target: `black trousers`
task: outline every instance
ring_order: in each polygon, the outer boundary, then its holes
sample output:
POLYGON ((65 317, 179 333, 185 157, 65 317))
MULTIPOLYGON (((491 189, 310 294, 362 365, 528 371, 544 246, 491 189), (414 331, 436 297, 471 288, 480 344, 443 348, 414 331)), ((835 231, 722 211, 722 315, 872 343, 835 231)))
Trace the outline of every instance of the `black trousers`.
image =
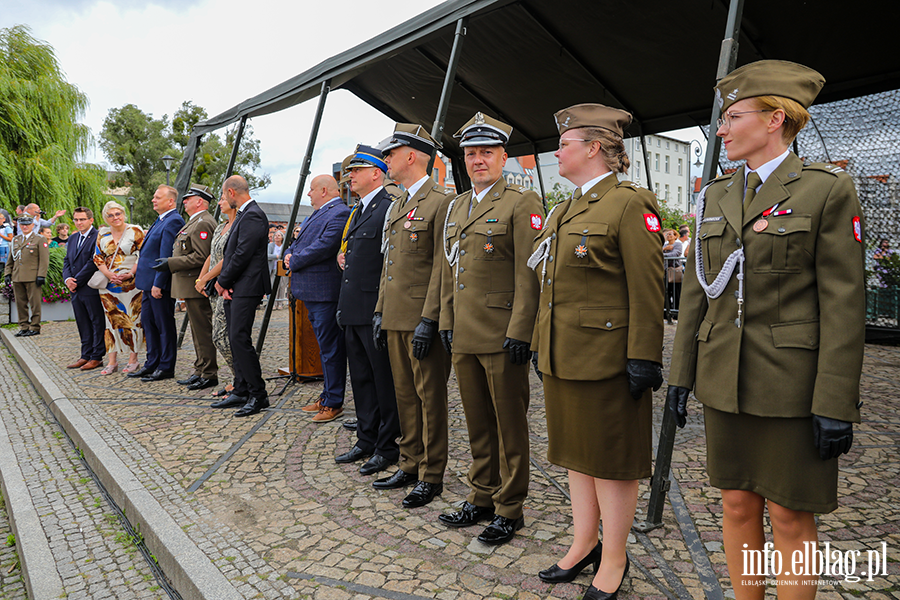
POLYGON ((399 446, 397 440, 400 434, 400 426, 389 357, 387 349, 379 351, 375 349, 371 324, 345 327, 345 342, 352 389, 357 415, 357 444, 362 450, 380 455, 389 460, 396 461, 399 457, 399 446))
POLYGON ((145 363, 145 368, 167 372, 174 372, 177 351, 176 347, 177 341, 174 313, 175 300, 171 297, 168 290, 164 291, 161 299, 153 298, 150 289, 142 292, 141 322, 146 343, 147 353, 145 363))
POLYGON ((105 353, 105 315, 99 294, 76 293, 72 297, 71 301, 81 343, 81 358, 88 360, 102 360, 105 353))
POLYGON ((224 307, 234 366, 234 393, 241 396, 248 396, 256 398, 267 398, 265 383, 262 377, 259 359, 252 341, 252 330, 256 309, 262 297, 261 296, 235 297, 230 300, 225 300, 224 307))

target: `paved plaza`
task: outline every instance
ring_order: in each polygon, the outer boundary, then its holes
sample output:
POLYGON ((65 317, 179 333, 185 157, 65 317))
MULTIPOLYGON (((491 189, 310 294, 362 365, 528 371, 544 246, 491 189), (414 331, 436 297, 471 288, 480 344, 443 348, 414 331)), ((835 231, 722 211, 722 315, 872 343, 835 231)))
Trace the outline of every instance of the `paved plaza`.
MULTIPOLYGON (((306 598, 320 600, 447 600, 580 598, 593 577, 587 571, 570 584, 546 585, 536 574, 563 556, 573 537, 565 471, 548 463, 542 387, 532 373, 530 410, 531 480, 525 507, 525 526, 508 545, 491 548, 474 539, 482 528, 446 529, 437 520, 467 496, 465 476, 470 460, 465 420, 455 379, 450 380, 450 456, 443 495, 425 507, 409 510, 399 507, 406 490, 376 491, 355 465, 336 465, 333 456, 351 448, 356 437, 338 421, 317 425, 300 408, 318 398, 322 382, 293 383, 281 378, 267 382, 272 408, 250 418, 234 419, 231 410, 211 410, 209 391, 187 392, 172 380, 147 384, 121 375, 65 369, 77 357, 79 344, 74 321, 45 323, 40 336, 13 338, 14 328, 1 331, 7 350, 0 353, 0 457, 5 505, 0 512, 0 598, 34 598, 175 598, 196 599, 306 598)), ((864 422, 856 428, 853 450, 841 460, 839 510, 819 518, 820 541, 839 551, 861 550, 856 574, 866 570, 866 551, 887 549, 888 574, 851 582, 827 575, 818 595, 822 599, 900 600, 900 348, 866 345, 862 387, 864 422)), ((706 480, 704 431, 698 402, 691 403, 688 426, 677 433, 670 492, 661 528, 631 535, 627 548, 633 563, 621 599, 714 600, 733 597, 721 542, 721 496, 706 480)), ((279 368, 288 368, 288 310, 273 312, 261 360, 265 377, 277 377, 279 368)), ((190 375, 194 356, 189 332, 178 355, 176 377, 190 375)), ((637 520, 646 518, 649 482, 642 483, 637 520)), ((655 431, 659 431, 665 387, 655 393, 655 431)), ((675 327, 666 325, 666 368, 675 327)), ((354 416, 349 383, 345 418, 354 416)), ((231 379, 225 367, 219 377, 231 379)))

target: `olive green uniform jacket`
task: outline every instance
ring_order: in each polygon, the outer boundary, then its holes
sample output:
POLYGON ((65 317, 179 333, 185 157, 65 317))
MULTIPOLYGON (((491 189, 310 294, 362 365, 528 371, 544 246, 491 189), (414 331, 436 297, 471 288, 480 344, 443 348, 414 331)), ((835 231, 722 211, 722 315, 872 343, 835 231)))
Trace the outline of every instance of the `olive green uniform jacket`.
POLYGON ((634 358, 662 363, 664 273, 658 205, 653 194, 628 182, 619 183, 612 173, 587 191, 577 200, 567 199, 553 209, 543 230, 534 242, 535 248, 546 239, 550 239, 548 259, 534 267, 540 279, 545 266, 532 349, 538 352, 540 372, 563 379, 597 381, 624 375, 627 360, 634 358))
POLYGON ((743 209, 744 168, 711 183, 705 191, 705 209, 694 239, 702 251, 707 282, 712 282, 730 253, 741 246, 745 252, 743 317, 738 327, 737 268, 722 295, 708 300, 698 281, 694 261, 697 246, 691 249, 683 284, 679 318, 668 384, 689 388, 704 405, 720 411, 772 417, 807 417, 813 414, 850 422, 859 422, 859 386, 865 333, 864 256, 860 205, 851 178, 840 168, 825 164, 804 165, 792 152, 763 184, 750 204, 743 209), (752 228, 766 210, 775 205, 791 214, 769 217, 766 228, 758 232, 752 228))
POLYGON ((5 267, 4 275, 12 275, 12 282, 23 283, 34 283, 37 277, 46 277, 49 264, 49 242, 34 230, 27 241, 21 233, 12 239, 8 261, 5 267))
POLYGON ((202 267, 210 253, 213 232, 216 228, 216 223, 212 216, 206 211, 202 211, 199 216, 189 220, 185 226, 176 235, 173 246, 173 252, 167 263, 172 274, 172 286, 171 295, 175 298, 205 298, 194 287, 202 267))

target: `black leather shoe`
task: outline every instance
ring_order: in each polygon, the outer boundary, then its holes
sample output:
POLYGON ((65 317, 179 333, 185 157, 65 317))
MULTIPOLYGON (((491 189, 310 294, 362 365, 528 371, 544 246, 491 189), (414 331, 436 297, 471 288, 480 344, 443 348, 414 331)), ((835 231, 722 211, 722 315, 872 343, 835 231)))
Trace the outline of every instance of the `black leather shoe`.
POLYGON ((600 590, 592 585, 591 584, 583 597, 583 600, 617 600, 619 591, 621 588, 629 569, 630 561, 626 555, 626 565, 619 585, 614 592, 605 592, 600 590))
POLYGON ((17 337, 21 337, 26 336, 26 335, 28 332, 28 330, 19 330, 18 332, 14 334, 16 338, 17 337))
POLYGON ((269 408, 270 404, 266 395, 263 397, 250 397, 245 405, 234 413, 233 417, 245 417, 260 413, 264 409, 269 408))
POLYGON ((443 483, 431 483, 419 481, 410 493, 406 496, 402 502, 403 508, 415 508, 424 506, 431 502, 436 496, 441 494, 443 490, 443 483))
POLYGON ((602 543, 599 541, 595 548, 590 551, 585 557, 570 569, 561 569, 557 563, 545 570, 539 571, 539 577, 542 581, 550 583, 567 583, 573 581, 589 564, 593 564, 595 575, 601 560, 602 548, 602 543))
POLYGON ((187 386, 191 384, 200 379, 200 376, 196 374, 192 374, 191 376, 186 379, 176 381, 177 384, 187 386))
POLYGON ((245 405, 250 397, 237 395, 232 393, 226 396, 222 399, 212 403, 210 408, 217 408, 215 409, 226 408, 241 407, 245 405))
POLYGON ((348 419, 343 422, 342 425, 345 429, 347 429, 351 431, 356 431, 357 429, 357 420, 355 419, 348 419))
POLYGON ((360 467, 359 472, 365 476, 386 470, 387 468, 396 463, 396 460, 392 461, 380 455, 375 454, 365 463, 360 467))
POLYGON ((396 489, 404 487, 416 482, 418 480, 417 475, 398 470, 395 473, 388 477, 375 480, 372 485, 377 489, 396 489))
POLYGON ((22 337, 28 337, 37 335, 41 335, 39 331, 32 330, 28 330, 22 333, 22 337))
POLYGON ((372 453, 363 450, 356 445, 349 451, 335 457, 335 463, 344 464, 351 463, 371 457, 372 453))
POLYGON ((143 367, 126 375, 130 378, 142 378, 149 375, 153 373, 155 369, 143 367))
POLYGON ((476 538, 483 543, 490 545, 501 545, 510 541, 514 536, 516 531, 520 529, 524 526, 524 517, 513 519, 496 515, 490 525, 476 538))
POLYGON ((188 385, 186 389, 194 391, 204 389, 218 385, 218 378, 214 377, 208 378, 198 377, 195 381, 188 385))
POLYGON ((141 377, 141 382, 148 382, 159 381, 167 379, 174 378, 174 372, 168 371, 169 372, 157 370, 145 376, 141 377))
POLYGON ((453 513, 440 515, 439 519, 444 525, 452 527, 466 527, 471 526, 483 520, 492 518, 494 515, 494 511, 493 507, 486 508, 475 505, 466 501, 459 511, 453 513))
POLYGON ((226 397, 232 394, 233 390, 229 391, 226 386, 212 394, 213 397, 226 397))

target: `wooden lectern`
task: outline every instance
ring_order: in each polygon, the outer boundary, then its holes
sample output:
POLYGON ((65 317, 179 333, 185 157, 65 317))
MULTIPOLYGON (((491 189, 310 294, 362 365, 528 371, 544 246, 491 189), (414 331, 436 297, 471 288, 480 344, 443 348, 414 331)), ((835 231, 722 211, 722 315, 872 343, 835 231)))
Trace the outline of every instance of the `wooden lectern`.
MULTIPOLYGON (((291 310, 289 319, 290 335, 290 345, 289 354, 291 379, 297 380, 321 378, 323 374, 321 363, 320 350, 304 303, 298 299, 291 298, 290 302, 291 310)), ((279 273, 285 277, 283 263, 279 261, 278 265, 279 273)))

